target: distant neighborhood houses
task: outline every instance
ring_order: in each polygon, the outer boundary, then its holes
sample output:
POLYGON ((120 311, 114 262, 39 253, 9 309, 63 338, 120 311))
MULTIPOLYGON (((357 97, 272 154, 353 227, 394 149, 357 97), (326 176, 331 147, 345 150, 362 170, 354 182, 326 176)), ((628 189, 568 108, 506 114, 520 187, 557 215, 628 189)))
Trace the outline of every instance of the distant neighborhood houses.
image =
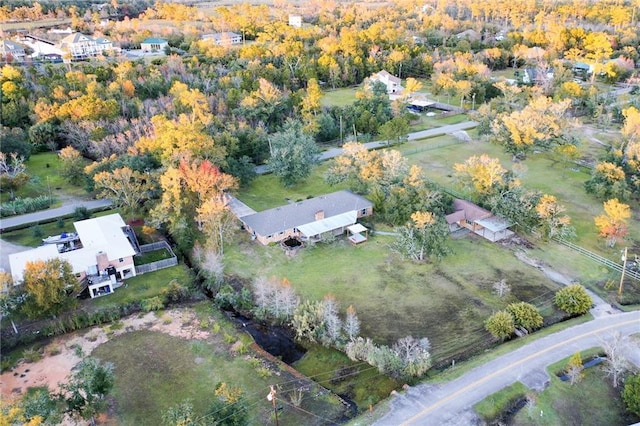
POLYGON ((217 45, 222 46, 226 46, 242 44, 242 35, 238 34, 234 32, 220 32, 207 34, 202 35, 201 39, 210 41, 217 45))
POLYGON ((8 40, 0 40, 0 60, 9 62, 14 61, 20 62, 24 60, 26 53, 24 48, 21 44, 8 40))
POLYGON ((503 219, 469 201, 460 199, 455 199, 453 203, 454 212, 446 216, 445 219, 451 232, 454 232, 463 229, 467 229, 488 240, 494 242, 499 241, 514 235, 513 231, 509 230, 511 224, 503 219))
POLYGON ((289 238, 298 238, 302 240, 319 240, 323 234, 340 235, 345 233, 349 227, 355 224, 359 218, 373 215, 373 204, 368 200, 347 190, 343 190, 332 193, 296 202, 260 212, 246 215, 239 218, 247 232, 264 245, 285 240, 289 238))
POLYGON ((160 38, 148 38, 141 42, 141 50, 144 52, 154 52, 163 51, 168 45, 167 40, 160 38))
POLYGON ((70 54, 73 59, 78 59, 96 56, 114 48, 112 41, 104 37, 93 37, 77 32, 69 35, 61 40, 58 44, 58 46, 62 52, 70 54))
POLYGON ((391 74, 385 70, 383 70, 374 74, 369 77, 369 83, 379 82, 385 85, 388 94, 400 94, 403 89, 401 83, 401 79, 391 74))

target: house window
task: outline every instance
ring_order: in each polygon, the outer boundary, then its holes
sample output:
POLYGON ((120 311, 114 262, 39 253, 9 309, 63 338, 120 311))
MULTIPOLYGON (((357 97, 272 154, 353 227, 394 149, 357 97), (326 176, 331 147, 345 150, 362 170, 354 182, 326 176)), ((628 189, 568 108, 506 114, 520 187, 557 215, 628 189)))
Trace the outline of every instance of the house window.
POLYGON ((123 258, 119 258, 119 262, 122 263, 124 261, 123 258))

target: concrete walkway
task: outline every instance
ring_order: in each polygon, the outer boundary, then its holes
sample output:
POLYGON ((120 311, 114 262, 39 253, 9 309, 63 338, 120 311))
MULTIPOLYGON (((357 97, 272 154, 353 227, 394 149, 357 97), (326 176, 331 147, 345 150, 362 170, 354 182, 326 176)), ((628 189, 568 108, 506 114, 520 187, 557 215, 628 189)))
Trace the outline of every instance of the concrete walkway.
MULTIPOLYGON (((409 388, 407 392, 394 396, 390 403, 390 411, 373 424, 383 426, 418 425, 461 426, 479 424, 479 420, 473 411, 473 405, 518 380, 530 388, 539 391, 547 385, 549 378, 545 370, 547 366, 580 351, 599 346, 602 339, 609 340, 618 331, 623 337, 638 333, 640 329, 640 312, 629 312, 605 316, 564 330, 536 340, 507 354, 498 357, 466 373, 462 376, 447 383, 425 384, 409 388)), ((626 353, 631 355, 630 362, 640 363, 638 343, 629 343, 626 353)))
MULTIPOLYGON (((467 130, 474 128, 479 124, 474 121, 466 121, 461 123, 443 126, 436 128, 410 133, 407 136, 407 140, 411 141, 416 140, 435 137, 453 133, 458 131, 467 130)), ((319 161, 325 161, 343 154, 343 148, 331 148, 321 153, 319 161)), ((378 149, 387 147, 387 141, 375 141, 362 144, 368 149, 378 149)), ((257 166, 255 169, 256 174, 264 174, 269 173, 269 164, 257 166)))
POLYGON ((18 226, 37 223, 45 221, 49 221, 67 215, 73 214, 76 208, 80 207, 84 207, 89 210, 102 209, 112 206, 112 201, 108 199, 99 199, 101 200, 81 201, 75 202, 71 204, 66 204, 60 207, 56 208, 39 211, 23 215, 9 217, 0 219, 0 230, 2 230, 18 226))

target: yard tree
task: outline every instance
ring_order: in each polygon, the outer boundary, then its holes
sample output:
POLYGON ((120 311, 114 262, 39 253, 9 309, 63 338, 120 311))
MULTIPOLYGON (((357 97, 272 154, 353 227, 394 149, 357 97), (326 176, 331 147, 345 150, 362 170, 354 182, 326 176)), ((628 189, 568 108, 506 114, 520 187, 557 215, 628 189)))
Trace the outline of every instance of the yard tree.
POLYGON ((608 376, 611 377, 613 387, 617 388, 623 373, 629 369, 630 365, 625 353, 629 348, 629 344, 628 339, 619 332, 617 331, 610 336, 600 339, 600 345, 605 352, 606 358, 604 369, 608 376))
POLYGON ((506 309, 513 317, 514 321, 514 326, 518 328, 523 328, 530 332, 541 327, 543 323, 543 318, 536 307, 530 303, 522 302, 518 302, 509 304, 506 309))
POLYGON ((4 152, 0 152, 0 187, 4 193, 4 191, 8 191, 10 195, 10 200, 15 200, 15 191, 22 187, 28 182, 30 178, 26 171, 26 167, 24 163, 25 159, 14 152, 7 156, 4 152))
POLYGON ((506 310, 496 312, 488 318, 487 319, 484 324, 486 330, 494 337, 503 341, 511 336, 515 330, 515 326, 513 316, 506 310))
POLYGON ((523 110, 500 114, 492 124, 492 135, 494 142, 504 147, 505 151, 517 157, 524 157, 534 149, 546 150, 560 141, 571 141, 570 124, 565 117, 566 112, 570 105, 570 100, 554 102, 549 98, 541 96, 533 99, 523 110))
POLYGON ((218 145, 206 131, 204 124, 199 121, 192 121, 186 114, 182 114, 173 121, 162 115, 157 115, 151 118, 153 136, 143 136, 135 142, 136 149, 142 153, 148 152, 158 159, 165 165, 174 165, 188 157, 209 160, 212 164, 223 165, 226 154, 225 146, 218 145))
POLYGON ((162 424, 165 426, 202 426, 202 423, 198 421, 198 417, 194 412, 193 405, 191 400, 184 400, 179 403, 168 408, 162 415, 162 424))
POLYGON ((496 186, 504 183, 507 171, 501 164, 499 159, 490 157, 486 154, 482 154, 478 156, 471 156, 463 163, 458 163, 454 164, 454 170, 456 178, 462 186, 473 191, 482 196, 486 195, 492 191, 496 186))
POLYGON ((178 166, 169 166, 160 177, 160 186, 162 190, 162 196, 160 202, 152 209, 151 214, 154 222, 159 226, 164 224, 168 226, 168 230, 185 249, 189 245, 191 250, 197 227, 210 230, 216 242, 215 250, 221 250, 219 237, 224 235, 223 231, 228 217, 222 211, 228 207, 221 208, 226 196, 224 192, 234 190, 237 186, 237 181, 233 176, 223 173, 208 160, 182 160, 178 166), (216 208, 211 211, 207 209, 212 205, 216 208))
POLYGON ((445 222, 430 212, 416 212, 411 215, 411 220, 406 226, 399 228, 397 237, 391 248, 396 252, 406 257, 415 261, 423 261, 429 258, 438 260, 450 253, 450 249, 447 244, 449 236, 448 228, 445 222))
POLYGON ((402 140, 402 137, 406 135, 409 129, 409 123, 407 119, 401 116, 398 116, 393 118, 384 124, 380 126, 378 130, 379 134, 382 139, 387 141, 387 146, 392 143, 396 143, 402 140))
POLYGON ((307 88, 304 96, 302 100, 301 109, 302 116, 305 122, 305 128, 308 129, 311 127, 314 131, 309 133, 317 133, 318 127, 317 129, 318 123, 316 117, 321 111, 321 105, 320 100, 322 96, 322 92, 320 86, 316 78, 310 78, 307 83, 307 88))
MULTIPOLYGON (((368 171, 377 155, 374 151, 370 151, 365 145, 355 142, 346 142, 342 148, 342 154, 330 161, 330 165, 325 177, 325 181, 331 185, 339 184, 343 182, 347 183, 350 189, 355 192, 363 194, 367 193, 369 189, 368 178, 371 173, 368 171)), ((375 174, 380 174, 376 171, 375 174)))
POLYGON ((630 193, 625 172, 623 168, 616 164, 606 161, 604 161, 597 164, 593 171, 590 179, 585 182, 585 187, 588 193, 594 194, 597 198, 606 199, 616 198, 622 200, 629 199, 630 193))
POLYGON ((197 267, 198 276, 204 279, 203 284, 205 288, 213 293, 217 293, 224 280, 224 266, 223 257, 217 250, 213 249, 207 245, 204 246, 196 241, 192 254, 192 257, 197 267))
POLYGON ((95 188, 98 192, 98 198, 107 198, 111 199, 116 207, 122 208, 125 212, 132 213, 140 209, 144 201, 149 198, 149 194, 153 189, 153 183, 150 176, 133 170, 128 167, 124 167, 109 171, 102 171, 93 176, 95 188))
POLYGON ((75 293, 78 289, 78 281, 69 262, 58 258, 54 258, 46 261, 38 260, 26 263, 23 278, 23 284, 28 296, 23 306, 24 312, 31 318, 43 318, 49 316, 54 316, 77 304, 75 293))
POLYGON ((584 368, 580 352, 576 352, 569 360, 565 369, 565 373, 569 378, 571 386, 572 385, 578 382, 583 378, 584 374, 583 372, 584 368))
POLYGON ((205 125, 209 124, 212 119, 208 102, 206 97, 198 88, 190 89, 186 84, 179 81, 174 81, 169 93, 174 97, 174 104, 178 113, 183 114, 192 122, 198 122, 205 125))
POLYGON ((297 310, 300 300, 290 282, 286 279, 279 280, 274 277, 270 278, 259 277, 253 281, 253 292, 256 309, 256 314, 260 317, 272 318, 277 321, 285 322, 292 318, 297 310))
POLYGON ((213 424, 223 426, 241 426, 248 423, 248 415, 247 406, 244 401, 243 394, 241 389, 229 386, 226 382, 221 382, 216 387, 214 394, 215 397, 210 405, 207 419, 206 424, 213 424))
POLYGON ((95 416, 99 413, 107 408, 107 403, 106 398, 111 392, 113 388, 115 378, 113 364, 109 363, 103 363, 95 358, 85 358, 76 368, 69 381, 61 386, 62 390, 62 396, 66 400, 67 412, 74 416, 78 416, 84 419, 91 419, 92 423, 95 416))
POLYGON ((323 307, 321 301, 306 300, 298 305, 291 320, 291 324, 296 334, 296 339, 301 340, 306 339, 312 342, 318 342, 322 336, 323 332, 322 321, 323 316, 322 311, 323 307))
POLYGON ((540 199, 535 208, 540 221, 539 228, 544 238, 549 239, 556 237, 563 238, 570 238, 575 236, 575 229, 570 225, 571 219, 568 215, 564 214, 566 208, 559 204, 555 196, 545 194, 540 199))
POLYGON ((616 198, 604 202, 604 214, 597 216, 594 220, 600 236, 605 238, 608 247, 614 247, 617 241, 625 237, 628 231, 627 226, 627 220, 631 217, 631 213, 629 205, 619 202, 616 198))
POLYGON ((507 283, 506 279, 501 279, 501 280, 494 283, 493 285, 493 289, 500 298, 502 298, 511 292, 511 286, 507 283))
POLYGON ((323 298, 322 305, 322 316, 323 332, 320 339, 322 344, 326 346, 335 345, 340 342, 343 325, 341 320, 338 315, 338 304, 334 296, 329 294, 323 298))
POLYGON ((633 412, 636 416, 640 416, 640 372, 635 374, 631 375, 625 379, 624 387, 622 393, 622 398, 628 411, 633 412))
POLYGON ((392 349, 402 362, 404 366, 403 375, 407 377, 420 377, 431 368, 431 359, 430 350, 431 346, 428 338, 418 339, 412 336, 407 336, 398 340, 393 344, 392 349))
POLYGON ((61 174, 68 182, 77 182, 85 176, 84 168, 85 170, 85 161, 80 152, 71 146, 66 147, 61 149, 58 155, 61 163, 61 174))
POLYGON ((580 284, 574 283, 563 288, 556 292, 554 298, 554 302, 557 307, 571 315, 582 315, 589 311, 593 304, 592 298, 589 295, 584 287, 580 284))
POLYGON ((360 321, 357 316, 355 308, 351 304, 347 309, 345 319, 343 324, 343 328, 346 335, 349 341, 353 341, 359 334, 360 330, 360 321))
POLYGON ((268 163, 274 174, 279 177, 282 184, 287 187, 292 186, 305 180, 310 174, 313 168, 318 163, 320 151, 312 137, 303 132, 301 121, 289 120, 284 125, 281 131, 274 134, 270 140, 270 146, 271 156, 268 163))

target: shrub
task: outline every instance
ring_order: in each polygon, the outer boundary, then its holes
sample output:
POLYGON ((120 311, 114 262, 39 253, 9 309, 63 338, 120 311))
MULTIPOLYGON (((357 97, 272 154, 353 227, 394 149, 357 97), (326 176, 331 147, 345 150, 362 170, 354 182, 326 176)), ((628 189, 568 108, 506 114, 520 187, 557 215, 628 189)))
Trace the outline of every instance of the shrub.
POLYGON ((52 205, 55 199, 48 196, 42 196, 34 198, 18 198, 10 202, 4 203, 0 205, 0 217, 6 217, 23 214, 46 209, 52 205))
POLYGON ((78 207, 77 206, 74 210, 73 216, 75 220, 75 221, 79 221, 84 220, 91 218, 91 213, 86 207, 82 206, 78 207))
POLYGON ((145 299, 141 301, 141 308, 146 312, 148 312, 160 310, 164 308, 164 303, 163 299, 159 296, 156 296, 151 298, 145 299))
POLYGON ((513 316, 508 311, 505 310, 499 311, 490 316, 485 322, 485 329, 496 338, 504 340, 511 336, 515 330, 515 326, 513 316))
POLYGON ((558 308, 566 312, 571 315, 581 315, 589 311, 593 304, 593 301, 583 286, 579 284, 573 284, 559 290, 554 297, 554 302, 558 308))
POLYGON ((524 302, 510 303, 506 309, 513 317, 515 327, 520 327, 530 331, 539 328, 543 325, 543 318, 536 307, 534 305, 524 302))
POLYGON ((626 379, 624 388, 622 392, 622 398, 627 408, 627 410, 639 416, 640 416, 640 374, 636 374, 631 376, 626 379))

